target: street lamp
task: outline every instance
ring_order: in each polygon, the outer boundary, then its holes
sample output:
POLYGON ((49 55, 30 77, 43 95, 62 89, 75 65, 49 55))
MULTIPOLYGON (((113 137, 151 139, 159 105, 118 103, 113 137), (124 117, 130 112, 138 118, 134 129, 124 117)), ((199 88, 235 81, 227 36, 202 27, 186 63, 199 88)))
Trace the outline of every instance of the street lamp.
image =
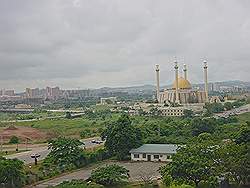
POLYGON ((40 154, 32 154, 31 157, 32 158, 36 159, 35 160, 35 165, 37 165, 38 158, 40 157, 40 154))

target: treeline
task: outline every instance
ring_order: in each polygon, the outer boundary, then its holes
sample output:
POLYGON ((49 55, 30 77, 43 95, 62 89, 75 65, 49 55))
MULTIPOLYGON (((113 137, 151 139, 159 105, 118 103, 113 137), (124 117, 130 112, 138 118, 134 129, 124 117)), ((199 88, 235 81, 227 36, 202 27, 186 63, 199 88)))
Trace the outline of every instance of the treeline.
POLYGON ((248 104, 248 101, 245 99, 239 99, 241 100, 237 100, 233 102, 225 102, 224 104, 220 103, 208 103, 205 105, 206 111, 207 109, 206 115, 208 116, 214 113, 218 113, 229 110, 236 108, 237 108, 246 104, 248 104))
POLYGON ((169 186, 174 185, 179 186, 185 184, 194 187, 208 187, 215 188, 220 186, 225 187, 235 187, 244 186, 248 187, 250 184, 250 134, 249 123, 238 131, 234 140, 223 141, 219 142, 215 140, 211 134, 205 133, 200 134, 185 145, 179 147, 177 154, 173 156, 171 163, 161 168, 162 179, 165 185, 169 186))

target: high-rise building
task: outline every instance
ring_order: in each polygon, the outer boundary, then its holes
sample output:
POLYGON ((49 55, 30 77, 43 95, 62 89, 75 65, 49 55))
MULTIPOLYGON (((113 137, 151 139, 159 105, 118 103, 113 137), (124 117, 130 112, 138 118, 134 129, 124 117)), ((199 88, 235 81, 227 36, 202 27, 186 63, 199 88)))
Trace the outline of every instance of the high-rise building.
POLYGON ((46 87, 46 93, 45 98, 48 99, 53 100, 57 100, 60 96, 60 88, 58 87, 50 88, 52 87, 46 87))
POLYGON ((13 90, 5 90, 3 95, 12 96, 16 95, 15 94, 15 91, 13 90))
POLYGON ((52 93, 51 91, 52 97, 53 100, 57 100, 60 96, 60 88, 58 87, 54 87, 56 88, 52 88, 52 93))
POLYGON ((32 93, 31 88, 26 88, 25 93, 25 97, 28 98, 32 98, 32 93))

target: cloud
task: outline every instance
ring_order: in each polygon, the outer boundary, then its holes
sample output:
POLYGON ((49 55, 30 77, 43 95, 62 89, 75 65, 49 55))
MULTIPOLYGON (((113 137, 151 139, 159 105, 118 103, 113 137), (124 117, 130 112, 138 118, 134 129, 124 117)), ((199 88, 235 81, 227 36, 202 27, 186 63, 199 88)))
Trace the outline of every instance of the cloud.
POLYGON ((249 81, 250 56, 248 51, 250 47, 250 37, 249 33, 250 27, 250 2, 246 0, 238 1, 233 0, 203 1, 193 0, 189 1, 181 0, 174 1, 166 0, 155 1, 151 0, 136 0, 132 1, 118 0, 81 0, 68 1, 58 0, 37 0, 14 1, 2 0, 0 6, 0 88, 14 88, 21 90, 26 87, 43 87, 47 85, 58 85, 65 88, 74 88, 75 86, 83 88, 94 87, 144 84, 154 84, 155 77, 154 72, 154 64, 158 63, 161 67, 161 84, 170 84, 174 79, 172 62, 175 56, 180 63, 187 63, 190 82, 202 82, 202 61, 206 58, 209 64, 209 80, 214 81, 238 79, 249 81))

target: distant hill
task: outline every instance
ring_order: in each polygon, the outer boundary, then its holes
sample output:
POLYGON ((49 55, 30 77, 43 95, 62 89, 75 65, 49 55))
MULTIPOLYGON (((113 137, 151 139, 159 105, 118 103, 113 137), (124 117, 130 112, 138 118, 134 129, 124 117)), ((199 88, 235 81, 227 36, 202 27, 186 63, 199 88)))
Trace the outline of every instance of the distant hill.
MULTIPOLYGON (((97 89, 95 89, 95 91, 100 92, 126 92, 131 93, 150 92, 150 93, 155 91, 156 87, 157 86, 151 85, 142 85, 140 86, 120 87, 105 87, 97 89)), ((250 82, 246 82, 237 80, 232 80, 234 81, 230 81, 212 82, 208 84, 215 84, 219 86, 236 87, 240 87, 249 88, 250 86, 250 82)), ((203 83, 199 83, 197 84, 192 84, 193 87, 197 87, 201 88, 205 87, 203 83)), ((161 89, 168 88, 172 87, 170 86, 172 85, 164 85, 166 86, 161 86, 161 89)))
POLYGON ((122 87, 118 87, 114 88, 110 87, 105 87, 98 89, 95 90, 98 92, 121 92, 136 93, 143 92, 148 91, 146 92, 151 92, 155 90, 155 86, 151 85, 143 85, 141 86, 136 86, 122 87))

